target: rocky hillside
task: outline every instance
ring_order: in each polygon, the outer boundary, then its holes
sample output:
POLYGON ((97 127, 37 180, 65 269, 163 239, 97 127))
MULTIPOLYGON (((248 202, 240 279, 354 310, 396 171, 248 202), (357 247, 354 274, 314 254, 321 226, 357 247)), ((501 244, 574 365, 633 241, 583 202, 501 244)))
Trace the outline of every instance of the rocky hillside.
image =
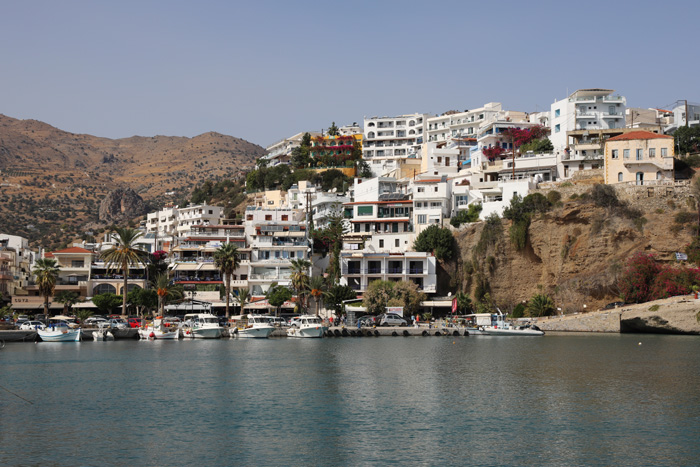
POLYGON ((516 250, 509 238, 510 221, 502 220, 500 233, 497 228, 484 236, 492 238, 492 243, 481 249, 477 247, 484 231, 485 223, 474 224, 455 232, 461 256, 453 271, 455 278, 452 285, 477 294, 479 288, 489 293, 496 304, 505 310, 541 291, 550 294, 565 312, 572 312, 596 309, 607 303, 618 300, 618 292, 615 285, 627 259, 636 252, 655 253, 660 260, 675 262, 675 252, 681 252, 690 241, 697 217, 694 199, 690 196, 688 187, 629 187, 617 190, 619 197, 641 211, 642 215, 630 218, 614 210, 598 207, 589 199, 580 200, 579 195, 590 187, 573 186, 569 188, 561 188, 562 204, 546 213, 535 216, 529 226, 527 242, 523 250, 516 250))
POLYGON ((62 131, 45 123, 33 120, 18 120, 0 114, 0 220, 4 232, 26 236, 33 240, 46 239, 52 244, 83 233, 85 224, 97 226, 106 223, 99 219, 99 205, 112 190, 132 188, 142 199, 147 207, 187 197, 195 186, 205 180, 218 180, 242 176, 264 152, 263 148, 241 139, 216 133, 206 133, 192 138, 164 136, 111 139, 62 131))

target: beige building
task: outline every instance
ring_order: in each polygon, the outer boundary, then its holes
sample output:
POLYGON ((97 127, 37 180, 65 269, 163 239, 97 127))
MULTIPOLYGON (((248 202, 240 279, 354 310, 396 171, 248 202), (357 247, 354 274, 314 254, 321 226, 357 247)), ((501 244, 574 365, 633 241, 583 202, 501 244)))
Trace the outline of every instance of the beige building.
POLYGON ((605 144, 605 159, 604 163, 605 183, 609 184, 634 182, 639 185, 651 182, 666 181, 674 181, 674 137, 640 130, 625 133, 608 139, 605 144))

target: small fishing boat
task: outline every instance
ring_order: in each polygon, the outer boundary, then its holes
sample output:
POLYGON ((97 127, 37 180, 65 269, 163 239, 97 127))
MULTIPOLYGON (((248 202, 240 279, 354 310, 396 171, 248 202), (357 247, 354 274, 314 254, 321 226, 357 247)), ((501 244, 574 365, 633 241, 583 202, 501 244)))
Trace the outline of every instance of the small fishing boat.
POLYGON ((93 340, 96 341, 111 341, 116 340, 114 336, 109 330, 105 329, 98 329, 97 331, 93 331, 93 340))
POLYGON ((249 314, 247 317, 247 323, 239 322, 239 326, 234 331, 238 338, 267 338, 271 335, 275 328, 275 327, 270 321, 270 317, 266 316, 249 314))
POLYGON ((504 320, 504 315, 499 311, 498 315, 493 315, 495 318, 491 325, 484 326, 480 326, 480 329, 487 334, 491 336, 542 336, 546 334, 535 325, 514 326, 511 323, 504 320))
POLYGON ((313 315, 302 315, 292 326, 287 329, 287 337, 300 338, 322 338, 326 329, 325 329, 320 318, 313 315))
POLYGON ((73 329, 70 328, 66 325, 62 323, 60 324, 53 324, 45 329, 37 329, 38 334, 44 342, 79 342, 81 335, 81 328, 73 329))
POLYGON ((156 318, 151 325, 138 329, 138 333, 141 339, 157 339, 175 340, 180 338, 180 329, 177 327, 166 327, 160 318, 156 318))

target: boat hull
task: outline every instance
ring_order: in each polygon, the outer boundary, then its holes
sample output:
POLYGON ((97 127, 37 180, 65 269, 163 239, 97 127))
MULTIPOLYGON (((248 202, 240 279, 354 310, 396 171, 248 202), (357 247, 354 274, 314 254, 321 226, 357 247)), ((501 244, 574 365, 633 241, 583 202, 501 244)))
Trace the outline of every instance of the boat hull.
POLYGON ((320 325, 316 326, 313 326, 297 328, 298 327, 292 327, 287 330, 287 337, 298 338, 322 338, 324 333, 324 327, 320 325))
POLYGON ((174 340, 179 339, 180 330, 165 332, 161 330, 149 328, 144 329, 139 329, 138 333, 141 339, 146 339, 169 340, 174 340))
POLYGON ((271 335, 275 328, 272 326, 255 326, 257 327, 245 328, 239 328, 236 333, 239 338, 267 338, 271 335))
POLYGON ((69 330, 52 330, 37 330, 37 334, 41 337, 42 341, 47 342, 79 342, 81 335, 81 329, 69 330))
POLYGON ((182 331, 183 333, 183 337, 188 338, 211 339, 216 339, 221 338, 222 334, 222 328, 211 328, 184 328, 182 331))
POLYGON ((492 336, 543 336, 544 332, 540 330, 526 329, 520 329, 498 328, 485 328, 484 332, 492 336))

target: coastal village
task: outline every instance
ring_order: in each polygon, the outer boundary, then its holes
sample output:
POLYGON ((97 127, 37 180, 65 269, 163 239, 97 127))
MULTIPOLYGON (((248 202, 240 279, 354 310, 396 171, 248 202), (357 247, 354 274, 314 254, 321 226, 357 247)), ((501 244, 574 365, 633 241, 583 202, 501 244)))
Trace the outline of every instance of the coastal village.
MULTIPOLYGON (((443 231, 450 237, 471 224, 486 222, 536 193, 549 203, 557 203, 558 189, 579 183, 667 190, 689 190, 688 174, 676 171, 679 148, 672 135, 681 128, 700 127, 700 106, 682 100, 666 110, 629 107, 625 97, 610 89, 580 89, 552 103, 549 110, 534 112, 511 110, 494 101, 477 108, 434 115, 416 113, 386 117, 365 117, 362 123, 294 134, 271 145, 245 180, 246 205, 233 217, 230 208, 205 202, 165 206, 142 217, 136 228, 105 232, 100 238, 72 243, 69 247, 52 251, 30 249, 28 239, 0 233, 0 286, 7 316, 51 314, 78 313, 108 315, 181 315, 202 311, 226 317, 251 313, 290 317, 306 313, 354 325, 358 315, 392 309, 409 323, 475 311, 477 299, 464 293, 441 264, 450 254, 441 237, 443 231), (296 180, 289 187, 267 181, 258 175, 285 167, 286 172, 302 171, 315 174, 315 179, 296 180), (113 252, 125 246, 123 230, 134 230, 127 247, 148 253, 117 261, 113 252), (49 260, 56 278, 49 294, 37 278, 49 260), (378 305, 364 301, 375 284, 385 284, 386 299, 378 305), (134 291, 158 289, 159 302, 149 302, 134 291), (106 306, 104 296, 122 296, 106 306), (319 182, 326 172, 329 183, 319 182), (159 277, 165 285, 154 286, 159 277)), ((562 314, 551 302, 547 314, 562 314)))

